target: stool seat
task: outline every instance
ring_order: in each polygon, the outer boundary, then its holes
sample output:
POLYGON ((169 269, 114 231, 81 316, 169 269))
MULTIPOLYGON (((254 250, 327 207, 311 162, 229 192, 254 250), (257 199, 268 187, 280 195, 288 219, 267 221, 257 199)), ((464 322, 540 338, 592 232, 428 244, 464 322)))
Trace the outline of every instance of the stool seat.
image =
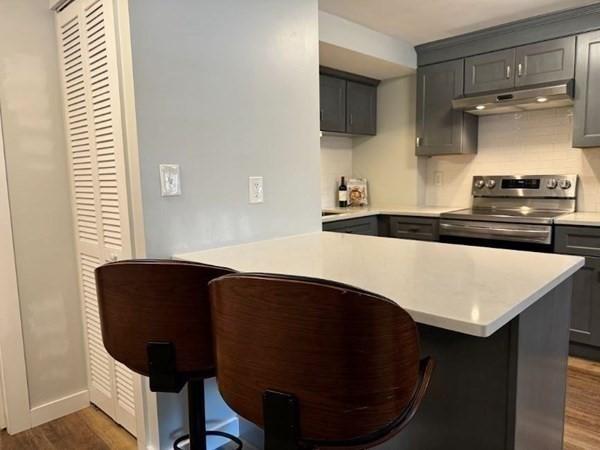
POLYGON ((327 447, 366 448, 388 440, 408 424, 417 411, 426 392, 433 369, 432 358, 421 359, 417 326, 408 313, 395 303, 381 296, 346 285, 318 279, 268 274, 230 274, 210 282, 212 317, 218 387, 223 397, 232 410, 265 430, 265 450, 292 450, 327 447))

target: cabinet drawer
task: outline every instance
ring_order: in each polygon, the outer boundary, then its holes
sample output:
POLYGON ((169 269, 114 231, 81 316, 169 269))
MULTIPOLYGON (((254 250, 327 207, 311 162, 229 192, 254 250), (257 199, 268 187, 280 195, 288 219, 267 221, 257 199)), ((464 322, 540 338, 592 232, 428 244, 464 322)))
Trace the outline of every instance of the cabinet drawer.
POLYGON ((363 218, 351 219, 329 222, 323 224, 323 231, 327 231, 353 234, 377 236, 378 234, 377 216, 372 216, 363 218))
POLYGON ((566 226, 557 226, 555 230, 555 252, 585 256, 591 256, 600 257, 600 228, 588 227, 566 226))
POLYGON ((439 220, 437 219, 420 218, 416 217, 392 216, 389 219, 389 237, 398 238, 433 241, 438 240, 439 234, 438 230, 439 226, 439 220))

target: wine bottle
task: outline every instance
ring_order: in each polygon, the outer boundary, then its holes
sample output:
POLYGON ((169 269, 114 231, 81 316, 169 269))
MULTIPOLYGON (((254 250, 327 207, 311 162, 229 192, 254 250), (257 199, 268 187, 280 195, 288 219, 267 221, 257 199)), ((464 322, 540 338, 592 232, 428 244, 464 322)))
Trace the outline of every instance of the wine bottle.
POLYGON ((348 206, 348 196, 347 187, 345 181, 345 176, 344 178, 342 175, 340 184, 338 190, 338 206, 342 208, 344 208, 348 206))

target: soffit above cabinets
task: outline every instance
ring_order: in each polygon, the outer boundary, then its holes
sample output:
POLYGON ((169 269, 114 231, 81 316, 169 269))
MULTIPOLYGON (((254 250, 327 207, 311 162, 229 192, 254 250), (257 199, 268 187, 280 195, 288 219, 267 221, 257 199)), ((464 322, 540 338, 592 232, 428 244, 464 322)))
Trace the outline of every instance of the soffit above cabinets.
POLYGON ((505 0, 501 1, 455 0, 450 3, 444 0, 420 1, 390 0, 319 0, 319 9, 344 18, 379 32, 405 40, 413 45, 439 40, 531 17, 593 4, 598 0, 505 0))

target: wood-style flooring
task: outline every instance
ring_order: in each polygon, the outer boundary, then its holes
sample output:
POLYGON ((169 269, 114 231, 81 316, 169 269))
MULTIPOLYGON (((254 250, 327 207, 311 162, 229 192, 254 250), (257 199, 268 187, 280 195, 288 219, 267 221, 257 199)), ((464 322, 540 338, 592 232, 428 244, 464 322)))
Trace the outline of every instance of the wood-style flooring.
POLYGON ((110 449, 121 450, 137 450, 136 440, 126 431, 121 427, 115 424, 111 419, 93 406, 83 410, 16 435, 10 436, 4 431, 0 431, 0 450, 106 450, 110 449))
POLYGON ((600 363, 570 357, 569 366, 565 434, 565 442, 564 449, 569 450, 600 450, 600 363))
MULTIPOLYGON (((121 450, 136 450, 136 441, 131 435, 93 406, 81 411, 14 436, 10 436, 4 431, 0 431, 0 450, 104 450, 108 449, 121 450)), ((569 369, 564 450, 600 450, 600 363, 574 358, 569 360, 569 369)))

